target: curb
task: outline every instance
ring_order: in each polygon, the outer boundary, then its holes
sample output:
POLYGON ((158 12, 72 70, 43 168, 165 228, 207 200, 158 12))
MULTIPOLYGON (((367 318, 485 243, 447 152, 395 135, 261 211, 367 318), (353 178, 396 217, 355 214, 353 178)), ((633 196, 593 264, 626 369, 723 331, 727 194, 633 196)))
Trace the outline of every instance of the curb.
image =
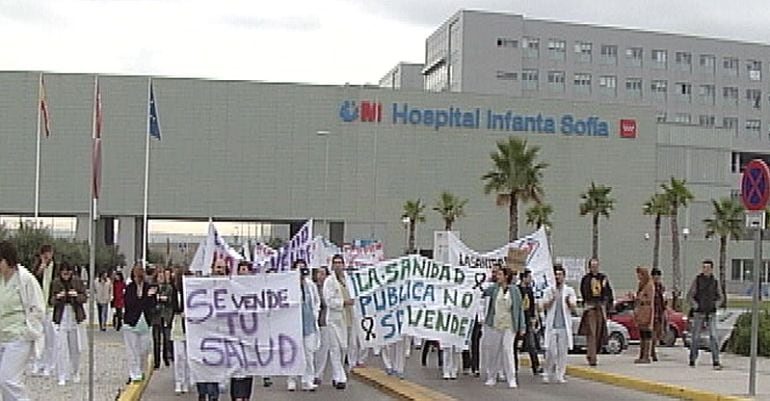
POLYGON ((153 368, 153 360, 152 356, 148 356, 147 361, 146 372, 148 372, 145 379, 140 382, 132 382, 127 384, 116 399, 116 401, 140 401, 143 394, 152 377, 154 369, 153 368))
POLYGON ((374 368, 355 368, 350 371, 352 375, 366 383, 402 400, 413 401, 458 401, 454 398, 427 387, 416 384, 407 380, 403 380, 388 375, 380 369, 374 368))

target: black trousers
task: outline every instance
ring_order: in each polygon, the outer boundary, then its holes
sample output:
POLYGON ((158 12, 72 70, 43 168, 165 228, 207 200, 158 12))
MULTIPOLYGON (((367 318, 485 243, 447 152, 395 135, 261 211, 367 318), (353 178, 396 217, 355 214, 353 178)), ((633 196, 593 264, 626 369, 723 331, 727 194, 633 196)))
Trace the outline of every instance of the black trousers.
POLYGON ((170 339, 171 324, 163 319, 160 324, 156 324, 152 326, 153 342, 153 348, 154 364, 156 368, 160 366, 161 356, 164 362, 168 362, 172 359, 173 353, 172 345, 170 339))
POLYGON ((539 357, 537 351, 537 337, 532 325, 528 323, 526 326, 526 333, 522 336, 517 335, 514 344, 514 358, 516 370, 518 371, 518 350, 520 341, 523 341, 522 348, 529 353, 532 371, 536 373, 540 366, 539 357))
POLYGON ((230 383, 230 393, 231 399, 242 398, 250 398, 252 393, 253 377, 247 377, 245 378, 231 378, 230 383))
POLYGON ((121 328, 123 323, 123 308, 115 308, 115 311, 113 317, 113 326, 118 332, 121 328))
POLYGON ((426 366, 427 362, 427 358, 430 350, 428 349, 431 347, 435 348, 438 354, 438 366, 441 367, 443 366, 443 356, 438 341, 432 340, 425 340, 422 346, 422 350, 421 360, 422 366, 426 366))
POLYGON ((462 364, 464 370, 470 370, 474 373, 478 373, 480 364, 480 339, 482 335, 481 324, 478 320, 476 320, 473 327, 471 335, 471 346, 469 350, 462 352, 462 364))

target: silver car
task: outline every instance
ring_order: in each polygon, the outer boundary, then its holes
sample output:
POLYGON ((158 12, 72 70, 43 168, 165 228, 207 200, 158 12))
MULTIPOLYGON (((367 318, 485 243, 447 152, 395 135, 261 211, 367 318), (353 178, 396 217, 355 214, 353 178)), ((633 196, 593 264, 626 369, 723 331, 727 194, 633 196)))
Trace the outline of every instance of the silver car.
MULTIPOLYGON (((720 350, 723 350, 725 345, 731 334, 734 326, 738 318, 744 311, 740 309, 725 309, 723 310, 718 310, 716 314, 716 328, 717 340, 720 350)), ((704 326, 700 333, 699 348, 704 349, 709 349, 709 332, 704 326)), ((691 336, 692 328, 688 326, 688 330, 683 337, 685 347, 690 347, 691 341, 691 336)), ((689 319, 689 325, 693 325, 694 319, 689 319)))
MULTIPOLYGON (((607 322, 607 331, 608 335, 605 343, 602 349, 602 353, 613 354, 618 354, 627 349, 630 341, 630 336, 627 329, 623 325, 608 319, 607 322)), ((580 324, 581 316, 571 316, 573 340, 573 347, 572 352, 585 350, 587 344, 586 337, 577 334, 580 324)), ((544 336, 542 332, 540 334, 540 343, 543 347, 544 336)))

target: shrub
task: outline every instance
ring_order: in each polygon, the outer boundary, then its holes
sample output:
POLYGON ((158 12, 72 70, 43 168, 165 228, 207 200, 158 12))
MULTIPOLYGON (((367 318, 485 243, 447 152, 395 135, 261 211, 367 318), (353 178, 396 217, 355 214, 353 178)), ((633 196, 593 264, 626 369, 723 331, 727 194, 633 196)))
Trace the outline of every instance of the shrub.
MULTIPOLYGON (((738 355, 750 356, 751 332, 751 312, 743 313, 737 320, 727 345, 727 350, 738 355)), ((770 356, 770 313, 766 310, 760 310, 759 315, 758 344, 758 355, 763 356, 770 356)))

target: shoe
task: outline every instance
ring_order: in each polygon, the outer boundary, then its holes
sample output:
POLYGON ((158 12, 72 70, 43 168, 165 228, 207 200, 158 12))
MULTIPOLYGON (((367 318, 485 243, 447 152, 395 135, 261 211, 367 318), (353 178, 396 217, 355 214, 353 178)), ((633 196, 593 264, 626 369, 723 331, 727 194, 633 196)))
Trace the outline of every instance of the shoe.
POLYGON ((491 387, 495 386, 496 382, 496 379, 494 378, 488 378, 485 382, 484 384, 487 386, 491 387))
POLYGON ((79 373, 77 373, 73 375, 72 382, 76 384, 79 384, 81 381, 81 377, 79 373))
POLYGON ((473 372, 473 375, 476 377, 480 377, 480 372, 473 372))
POLYGON ((516 388, 518 387, 517 382, 515 379, 508 382, 508 387, 511 388, 516 388))
POLYGON ((316 377, 315 379, 314 377, 313 383, 314 385, 319 386, 323 383, 322 382, 321 378, 316 377))
POLYGON ((443 380, 448 380, 450 379, 450 375, 446 374, 445 374, 443 375, 442 376, 443 380))
POLYGON ((61 386, 65 386, 66 384, 66 380, 62 379, 59 379, 58 381, 58 385, 61 386))
POLYGON ((385 371, 387 375, 391 376, 395 374, 395 371, 394 370, 390 368, 386 368, 385 371))
POLYGON ((689 361, 689 366, 691 367, 695 367, 695 361, 691 361, 693 360, 689 361))
POLYGON ((168 367, 170 366, 170 362, 169 359, 165 359, 164 362, 165 366, 168 367))
POLYGON ((544 375, 542 378, 542 382, 545 384, 549 384, 551 381, 549 376, 548 375, 544 375))
POLYGON ((271 387, 273 383, 272 382, 271 378, 267 377, 263 378, 263 387, 271 387))
POLYGON ((463 371, 463 375, 466 375, 467 376, 471 374, 471 370, 469 369, 464 369, 463 371))
POLYGON ((182 391, 182 387, 180 383, 176 383, 175 386, 175 394, 177 395, 181 395, 182 391))
POLYGON ((290 379, 288 380, 287 381, 287 390, 291 392, 295 391, 296 389, 296 384, 295 380, 291 379, 290 379))
POLYGON ((405 374, 402 372, 396 372, 396 374, 395 374, 400 380, 404 380, 405 378, 405 374))
POLYGON ((182 387, 182 393, 185 394, 189 392, 189 388, 187 384, 184 384, 182 387))
POLYGON ((556 381, 556 382, 560 384, 564 384, 567 383, 566 379, 562 377, 561 378, 557 378, 556 381))
POLYGON ((303 383, 302 386, 302 391, 307 391, 312 392, 316 391, 317 387, 314 383, 303 383))
POLYGON ((717 364, 713 364, 713 369, 719 371, 723 369, 723 366, 719 363, 715 363, 717 364))
POLYGON ((535 375, 535 376, 543 374, 544 371, 542 367, 538 367, 534 369, 533 370, 533 375, 535 375))
POLYGON ((204 395, 199 395, 198 397, 198 401, 206 401, 206 396, 204 395))
POLYGON ((339 390, 344 390, 346 387, 346 383, 344 382, 337 382, 334 387, 339 390))
POLYGON ((42 371, 42 376, 45 377, 50 377, 52 374, 52 369, 43 368, 42 371))

